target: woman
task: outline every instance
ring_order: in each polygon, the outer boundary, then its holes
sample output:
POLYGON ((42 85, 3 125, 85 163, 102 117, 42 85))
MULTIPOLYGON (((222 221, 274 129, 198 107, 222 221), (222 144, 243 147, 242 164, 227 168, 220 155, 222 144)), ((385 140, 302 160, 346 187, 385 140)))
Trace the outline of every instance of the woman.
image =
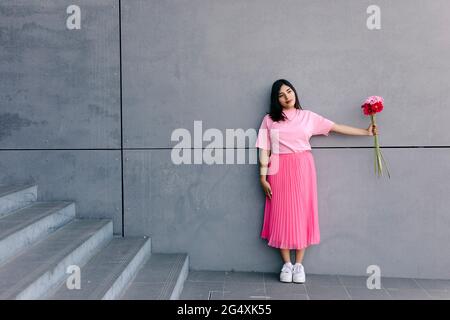
POLYGON ((274 82, 271 94, 270 112, 264 116, 258 134, 256 145, 260 150, 259 154, 260 170, 260 182, 266 196, 264 214, 264 219, 261 237, 268 240, 268 245, 280 249, 284 264, 280 274, 280 282, 305 283, 305 272, 302 263, 306 247, 320 242, 320 234, 318 220, 318 213, 316 175, 315 165, 309 142, 311 136, 320 134, 328 136, 330 131, 349 135, 372 136, 377 134, 377 128, 371 124, 366 130, 335 123, 309 110, 304 110, 300 105, 297 93, 292 84, 283 78, 274 82), (296 249, 296 264, 292 265, 290 257, 290 249, 296 249))

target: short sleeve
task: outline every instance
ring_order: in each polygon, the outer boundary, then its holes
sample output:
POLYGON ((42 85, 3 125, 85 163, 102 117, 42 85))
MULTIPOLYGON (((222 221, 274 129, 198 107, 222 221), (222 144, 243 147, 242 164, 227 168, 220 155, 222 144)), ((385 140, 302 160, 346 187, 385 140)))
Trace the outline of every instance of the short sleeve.
POLYGON ((268 115, 266 115, 263 119, 259 129, 255 147, 261 148, 267 150, 271 150, 270 135, 268 123, 268 115))
POLYGON ((312 135, 323 135, 328 136, 331 129, 335 122, 332 121, 318 114, 311 111, 310 110, 312 125, 312 135))

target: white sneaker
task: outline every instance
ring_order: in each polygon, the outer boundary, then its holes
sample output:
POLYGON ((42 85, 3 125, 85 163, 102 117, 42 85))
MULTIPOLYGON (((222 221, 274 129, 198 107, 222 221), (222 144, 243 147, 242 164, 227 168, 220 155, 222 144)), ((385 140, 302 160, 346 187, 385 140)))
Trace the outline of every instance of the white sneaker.
POLYGON ((304 268, 302 264, 296 263, 293 267, 293 282, 298 283, 304 283, 306 279, 304 268))
POLYGON ((293 269, 292 263, 289 262, 284 264, 281 270, 280 277, 280 281, 283 282, 292 282, 293 276, 292 271, 292 267, 293 269))

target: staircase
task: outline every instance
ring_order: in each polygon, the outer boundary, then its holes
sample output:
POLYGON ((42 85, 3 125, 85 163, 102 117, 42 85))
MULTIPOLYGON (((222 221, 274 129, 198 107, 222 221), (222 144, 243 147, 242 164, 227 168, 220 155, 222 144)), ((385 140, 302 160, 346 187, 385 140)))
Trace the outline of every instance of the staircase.
POLYGON ((151 237, 124 237, 114 236, 112 220, 105 219, 77 219, 75 203, 70 201, 37 201, 37 185, 23 185, 21 186, 0 186, 0 300, 11 299, 74 299, 78 300, 123 299, 174 300, 179 298, 189 271, 189 257, 186 253, 175 254, 151 253, 151 237))

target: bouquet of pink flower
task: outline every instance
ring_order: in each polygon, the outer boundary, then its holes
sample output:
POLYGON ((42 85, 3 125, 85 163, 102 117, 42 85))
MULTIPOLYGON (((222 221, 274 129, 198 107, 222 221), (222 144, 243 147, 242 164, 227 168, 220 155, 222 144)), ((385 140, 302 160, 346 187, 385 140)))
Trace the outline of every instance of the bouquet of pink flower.
MULTIPOLYGON (((371 96, 366 99, 361 107, 363 110, 364 115, 370 115, 372 125, 376 125, 375 120, 375 114, 381 112, 383 109, 383 103, 384 101, 382 97, 376 96, 371 96)), ((376 174, 378 169, 378 176, 383 175, 382 168, 383 170, 382 161, 386 165, 386 169, 390 179, 389 169, 388 171, 387 165, 384 159, 380 148, 377 134, 374 135, 375 145, 375 172, 376 174)))

